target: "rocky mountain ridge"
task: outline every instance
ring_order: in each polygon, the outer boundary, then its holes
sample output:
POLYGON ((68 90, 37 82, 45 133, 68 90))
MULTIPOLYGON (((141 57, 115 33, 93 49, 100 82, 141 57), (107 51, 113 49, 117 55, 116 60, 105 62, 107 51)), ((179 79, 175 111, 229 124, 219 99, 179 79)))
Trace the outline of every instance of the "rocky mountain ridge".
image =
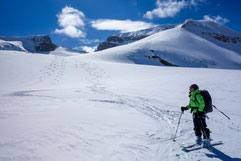
POLYGON ((0 36, 0 50, 14 50, 32 52, 47 52, 54 51, 58 46, 53 43, 52 44, 51 38, 47 35, 38 35, 34 36, 16 37, 12 37, 0 36))
POLYGON ((109 36, 106 41, 100 43, 98 46, 96 51, 99 51, 104 50, 109 48, 118 46, 131 43, 142 39, 159 32, 162 31, 173 28, 177 25, 175 24, 164 24, 162 25, 158 25, 154 27, 147 29, 142 30, 133 32, 122 33, 109 36))

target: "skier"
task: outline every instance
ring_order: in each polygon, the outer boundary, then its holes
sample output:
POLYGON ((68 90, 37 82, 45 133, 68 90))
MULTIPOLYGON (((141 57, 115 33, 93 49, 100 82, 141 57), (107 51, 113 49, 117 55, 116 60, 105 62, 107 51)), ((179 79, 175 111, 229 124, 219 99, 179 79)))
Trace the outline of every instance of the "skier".
POLYGON ((205 103, 203 97, 200 93, 198 85, 194 84, 193 83, 190 87, 190 91, 189 94, 190 100, 189 104, 185 107, 181 107, 181 111, 183 112, 186 110, 187 110, 191 109, 191 113, 193 113, 193 117, 194 129, 196 137, 196 144, 197 144, 201 145, 203 142, 203 146, 205 147, 210 145, 210 131, 207 127, 205 119, 206 116, 204 111, 205 103), (202 134, 204 139, 202 142, 202 137, 201 139, 202 134))

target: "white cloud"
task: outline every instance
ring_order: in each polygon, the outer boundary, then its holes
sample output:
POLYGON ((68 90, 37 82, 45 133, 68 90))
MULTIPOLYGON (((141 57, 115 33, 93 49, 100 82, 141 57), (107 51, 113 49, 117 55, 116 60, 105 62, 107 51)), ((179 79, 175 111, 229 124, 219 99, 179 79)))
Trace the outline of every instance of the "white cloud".
POLYGON ((92 47, 84 46, 83 45, 82 50, 88 53, 93 52, 95 51, 95 47, 92 47))
POLYGON ((85 25, 84 20, 85 16, 84 13, 74 8, 67 6, 64 8, 63 8, 61 13, 57 15, 58 21, 59 26, 63 28, 61 29, 57 29, 56 28, 55 33, 60 34, 64 34, 70 37, 74 38, 85 37, 86 35, 86 34, 83 30, 85 25))
POLYGON ((64 34, 70 37, 74 38, 85 37, 86 35, 85 33, 74 26, 68 26, 62 29, 57 29, 56 28, 55 33, 60 34, 64 34))
POLYGON ((88 44, 97 43, 101 41, 98 39, 92 39, 94 40, 86 39, 79 39, 79 41, 85 44, 88 44))
POLYGON ((147 11, 144 15, 143 17, 151 20, 152 19, 155 17, 162 18, 173 17, 179 13, 182 9, 189 7, 196 7, 200 4, 202 3, 206 3, 206 0, 157 0, 156 3, 157 8, 156 8, 151 11, 147 11))
POLYGON ((149 28, 152 27, 156 26, 151 23, 149 23, 142 21, 132 21, 128 19, 126 20, 122 20, 104 19, 100 19, 98 20, 91 21, 91 26, 96 29, 99 30, 114 30, 119 31, 123 33, 123 32, 127 32, 136 31, 149 28))
POLYGON ((92 47, 86 46, 78 46, 80 47, 75 47, 74 49, 83 51, 87 53, 94 52, 97 48, 97 46, 92 47))
POLYGON ((207 15, 204 15, 203 18, 205 20, 213 21, 218 23, 223 24, 228 23, 230 20, 226 18, 224 18, 218 15, 216 16, 211 17, 207 15))
POLYGON ((157 8, 152 10, 153 11, 147 11, 144 17, 148 19, 153 19, 155 17, 164 18, 169 17, 173 17, 178 13, 184 8, 188 6, 190 3, 190 5, 194 5, 196 3, 193 0, 189 3, 184 0, 180 1, 173 0, 163 1, 157 0, 156 4, 157 8))

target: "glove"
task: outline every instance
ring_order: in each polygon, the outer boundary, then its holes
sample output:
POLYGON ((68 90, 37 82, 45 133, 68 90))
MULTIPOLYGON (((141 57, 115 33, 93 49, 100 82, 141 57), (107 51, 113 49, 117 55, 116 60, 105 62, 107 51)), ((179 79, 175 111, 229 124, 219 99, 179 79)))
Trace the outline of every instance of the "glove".
POLYGON ((188 107, 181 107, 181 111, 183 112, 188 109, 186 108, 188 107))
POLYGON ((195 111, 195 108, 198 112, 198 107, 192 107, 190 112, 192 113, 194 109, 195 111))

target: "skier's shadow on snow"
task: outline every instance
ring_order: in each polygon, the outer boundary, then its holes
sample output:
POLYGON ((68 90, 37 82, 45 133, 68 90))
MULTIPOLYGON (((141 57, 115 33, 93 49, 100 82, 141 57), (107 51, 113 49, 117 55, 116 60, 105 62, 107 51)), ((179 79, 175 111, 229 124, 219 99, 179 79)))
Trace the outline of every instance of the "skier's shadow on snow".
POLYGON ((215 148, 215 147, 212 147, 208 148, 209 151, 213 153, 214 154, 207 154, 206 153, 207 157, 212 158, 217 158, 223 161, 241 161, 241 158, 233 158, 227 155, 221 151, 215 148))

